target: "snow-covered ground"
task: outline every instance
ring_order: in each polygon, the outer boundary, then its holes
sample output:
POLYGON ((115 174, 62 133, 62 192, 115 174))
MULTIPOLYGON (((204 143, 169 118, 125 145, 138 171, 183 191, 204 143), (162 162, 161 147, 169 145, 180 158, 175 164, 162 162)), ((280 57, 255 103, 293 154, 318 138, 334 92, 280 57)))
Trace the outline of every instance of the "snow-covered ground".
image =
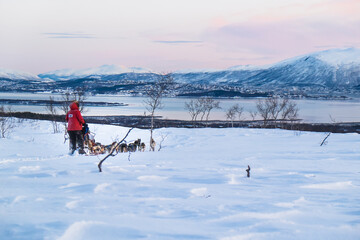
MULTIPOLYGON (((328 139, 327 145, 320 147, 320 143, 325 138, 325 133, 298 132, 279 130, 247 129, 157 129, 154 137, 159 141, 164 138, 161 151, 151 152, 121 153, 104 161, 102 174, 98 172, 97 164, 104 156, 68 156, 68 143, 64 143, 63 133, 52 134, 50 122, 27 120, 17 126, 9 137, 0 141, 0 239, 53 239, 66 240, 73 239, 221 239, 226 240, 241 239, 360 239, 360 134, 332 134, 328 139), (251 168, 251 178, 246 177, 246 169, 249 164, 251 168)), ((90 130, 96 133, 96 141, 106 144, 123 137, 128 129, 122 127, 99 125, 90 125, 90 130)), ((127 140, 141 139, 148 143, 149 131, 134 129, 127 140)))

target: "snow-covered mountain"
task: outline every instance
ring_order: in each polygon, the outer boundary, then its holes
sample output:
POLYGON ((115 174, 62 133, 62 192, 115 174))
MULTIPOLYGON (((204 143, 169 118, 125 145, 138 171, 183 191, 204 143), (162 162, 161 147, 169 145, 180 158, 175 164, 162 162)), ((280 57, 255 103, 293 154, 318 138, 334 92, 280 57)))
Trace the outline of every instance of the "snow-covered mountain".
POLYGON ((0 78, 4 79, 19 80, 39 80, 41 79, 37 76, 30 73, 20 71, 12 70, 8 69, 0 68, 0 78))
POLYGON ((354 48, 349 48, 345 49, 334 49, 295 57, 272 65, 260 66, 238 66, 219 71, 175 73, 175 79, 180 82, 187 83, 210 84, 228 84, 249 87, 277 88, 290 87, 299 87, 316 86, 328 88, 341 87, 355 87, 360 85, 360 49, 354 48))
POLYGON ((40 74, 39 75, 40 78, 47 78, 55 80, 67 80, 71 79, 82 78, 90 76, 104 76, 121 74, 126 73, 147 73, 152 71, 149 69, 142 68, 138 67, 131 67, 129 68, 124 66, 114 65, 102 65, 102 66, 77 70, 73 69, 65 69, 52 71, 40 74))
POLYGON ((359 65, 360 63, 360 49, 356 48, 348 48, 344 49, 334 49, 313 53, 312 55, 318 59, 329 64, 335 66, 354 65, 359 65))
MULTIPOLYGON (((287 93, 297 95, 326 95, 330 93, 341 94, 355 94, 360 95, 360 48, 345 48, 322 51, 295 57, 273 64, 262 66, 254 66, 250 65, 236 66, 221 70, 208 69, 200 70, 185 70, 174 72, 173 77, 178 84, 175 95, 190 95, 196 92, 196 96, 206 94, 210 95, 219 90, 214 96, 225 96, 222 91, 235 92, 237 97, 239 92, 244 93, 254 92, 261 93, 287 93)), ((121 93, 141 94, 146 90, 146 86, 152 83, 159 76, 148 69, 134 67, 130 68, 114 65, 105 65, 98 67, 78 70, 68 69, 52 71, 38 75, 40 79, 54 81, 52 83, 40 85, 23 83, 12 83, 10 79, 37 79, 34 75, 14 74, 0 70, 0 77, 4 76, 1 90, 5 91, 21 89, 23 91, 31 91, 58 90, 85 86, 94 93, 121 93)))
POLYGON ((276 64, 268 68, 262 70, 257 74, 246 79, 237 81, 247 85, 269 87, 308 87, 315 86, 327 88, 347 88, 360 86, 360 49, 351 48, 349 49, 334 49, 301 56, 286 60, 276 64))

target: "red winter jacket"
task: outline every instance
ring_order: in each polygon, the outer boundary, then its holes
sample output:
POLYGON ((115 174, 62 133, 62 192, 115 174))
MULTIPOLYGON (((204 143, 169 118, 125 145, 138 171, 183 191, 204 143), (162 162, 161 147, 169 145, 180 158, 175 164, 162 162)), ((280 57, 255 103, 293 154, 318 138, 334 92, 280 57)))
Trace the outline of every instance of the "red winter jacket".
POLYGON ((86 123, 85 122, 79 110, 79 109, 78 105, 74 102, 70 104, 70 108, 71 110, 67 113, 66 118, 67 123, 68 121, 68 131, 75 131, 82 130, 82 125, 86 123))

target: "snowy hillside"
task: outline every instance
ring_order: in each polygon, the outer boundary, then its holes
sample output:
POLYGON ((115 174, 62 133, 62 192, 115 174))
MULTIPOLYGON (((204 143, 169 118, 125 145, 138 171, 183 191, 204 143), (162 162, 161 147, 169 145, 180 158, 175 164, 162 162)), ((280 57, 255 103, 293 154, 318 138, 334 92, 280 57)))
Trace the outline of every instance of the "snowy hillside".
POLYGON ((349 65, 355 65, 359 66, 360 64, 360 49, 354 48, 348 48, 346 49, 333 49, 316 53, 313 54, 315 57, 325 62, 334 66, 349 65))
POLYGON ((176 81, 189 83, 194 82, 200 84, 228 84, 248 87, 249 88, 272 89, 301 88, 306 87, 311 88, 315 87, 332 89, 341 88, 350 88, 360 86, 360 49, 354 48, 349 48, 345 49, 335 49, 313 53, 292 58, 271 65, 259 66, 237 66, 224 70, 213 72, 188 72, 184 74, 175 74, 176 81))
POLYGON ((343 65, 354 64, 359 65, 360 63, 360 49, 358 48, 339 48, 335 49, 331 49, 302 55, 287 59, 273 65, 272 67, 278 67, 286 65, 291 65, 297 63, 299 60, 304 59, 310 57, 310 58, 314 58, 326 64, 334 66, 339 66, 343 65))
POLYGON ((25 72, 18 71, 7 69, 0 68, 0 78, 2 78, 14 80, 40 80, 40 78, 38 76, 25 72))
MULTIPOLYGON (((63 133, 51 134, 51 124, 45 121, 23 121, 7 139, 0 139, 0 215, 0 239, 54 239, 65 240, 132 239, 220 239, 224 240, 241 239, 273 239, 280 240, 297 239, 332 240, 345 239, 356 240, 360 238, 360 214, 359 210, 360 188, 360 140, 358 134, 332 134, 324 147, 319 146, 325 135, 321 133, 299 132, 263 129, 155 129, 155 140, 159 143, 165 137, 161 151, 151 152, 122 153, 105 161, 102 174, 98 172, 97 164, 104 156, 67 156, 68 146, 64 142, 63 133), (245 169, 251 165, 251 177, 247 179, 245 169)), ((123 137, 128 129, 116 126, 90 125, 90 130, 96 132, 96 141, 106 144, 123 137)), ((134 129, 127 140, 143 139, 148 144, 149 131, 134 129)))
POLYGON ((91 68, 77 70, 73 69, 67 69, 57 70, 45 73, 39 74, 39 77, 43 78, 47 78, 55 80, 64 80, 80 78, 91 76, 103 76, 120 74, 125 73, 148 73, 152 71, 149 69, 142 68, 138 67, 132 67, 128 68, 124 66, 112 65, 102 65, 102 66, 91 68))

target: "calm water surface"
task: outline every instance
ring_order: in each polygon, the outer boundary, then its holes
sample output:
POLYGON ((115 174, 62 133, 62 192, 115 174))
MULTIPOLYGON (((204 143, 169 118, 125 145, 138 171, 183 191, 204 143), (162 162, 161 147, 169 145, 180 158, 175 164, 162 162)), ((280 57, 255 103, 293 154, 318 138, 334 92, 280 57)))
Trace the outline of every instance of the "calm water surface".
MULTIPOLYGON (((306 122, 332 122, 333 119, 338 122, 360 122, 360 99, 355 99, 351 100, 294 100, 300 110, 298 115, 306 122)), ((111 95, 97 95, 95 96, 88 96, 87 101, 115 102, 127 104, 127 106, 109 107, 88 107, 86 112, 82 115, 86 116, 109 115, 144 115, 146 111, 144 102, 145 98, 141 97, 135 97, 111 95)), ((169 119, 173 119, 190 120, 190 115, 184 108, 185 102, 189 102, 192 98, 163 98, 164 107, 156 112, 156 114, 169 119)), ((256 110, 256 103, 259 99, 247 99, 219 99, 222 109, 213 110, 210 116, 211 120, 225 120, 225 111, 234 104, 238 104, 244 108, 244 119, 251 119, 247 111, 252 111, 256 110)), ((51 95, 58 100, 62 99, 60 95, 41 93, 34 94, 30 93, 0 93, 0 99, 48 100, 51 95)), ((11 105, 13 111, 28 111, 38 113, 46 113, 45 106, 27 105, 11 105)))

